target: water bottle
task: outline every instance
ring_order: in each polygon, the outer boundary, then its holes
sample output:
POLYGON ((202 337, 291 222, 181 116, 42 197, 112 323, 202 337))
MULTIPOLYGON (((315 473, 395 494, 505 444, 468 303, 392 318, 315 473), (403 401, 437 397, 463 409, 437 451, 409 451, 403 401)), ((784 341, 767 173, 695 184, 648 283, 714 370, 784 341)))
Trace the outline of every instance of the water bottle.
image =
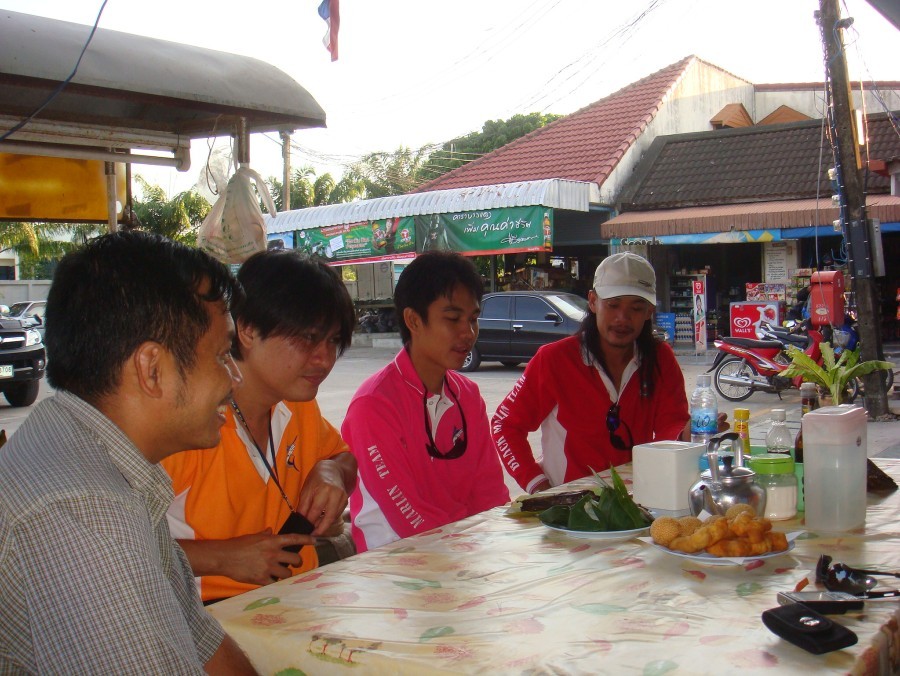
POLYGON ((711 375, 698 375, 697 380, 697 385, 690 398, 691 428, 691 442, 705 444, 711 437, 715 436, 718 430, 718 414, 717 399, 711 387, 711 375))
POLYGON ((772 424, 766 436, 766 440, 767 454, 777 453, 790 455, 794 448, 794 439, 785 422, 786 418, 785 410, 781 409, 772 409, 772 424))

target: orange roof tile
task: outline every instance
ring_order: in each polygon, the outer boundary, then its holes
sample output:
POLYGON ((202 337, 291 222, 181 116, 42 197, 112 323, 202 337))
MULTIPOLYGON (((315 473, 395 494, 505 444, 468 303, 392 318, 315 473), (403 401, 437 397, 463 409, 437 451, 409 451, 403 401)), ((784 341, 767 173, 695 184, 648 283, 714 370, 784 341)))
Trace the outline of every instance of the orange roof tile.
POLYGON ((811 119, 810 117, 786 105, 781 105, 757 123, 759 125, 768 125, 802 121, 811 119))
POLYGON ((689 56, 612 94, 542 128, 534 131, 468 164, 421 185, 414 192, 554 178, 558 178, 602 184, 658 111, 665 97, 676 85, 695 56, 689 56))
POLYGON ((753 122, 749 114, 742 103, 729 103, 710 120, 714 129, 725 128, 735 128, 752 126, 753 122))

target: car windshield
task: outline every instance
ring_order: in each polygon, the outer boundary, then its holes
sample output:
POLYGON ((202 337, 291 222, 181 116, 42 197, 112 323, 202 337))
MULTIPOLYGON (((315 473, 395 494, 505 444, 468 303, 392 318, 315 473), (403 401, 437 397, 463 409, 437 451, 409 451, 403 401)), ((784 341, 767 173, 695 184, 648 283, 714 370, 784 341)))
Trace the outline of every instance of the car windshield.
POLYGON ((12 316, 16 316, 24 312, 30 304, 26 302, 21 303, 16 303, 10 306, 9 313, 12 316))
POLYGON ((580 322, 588 311, 588 304, 586 300, 578 296, 572 295, 552 295, 548 297, 557 308, 569 317, 580 322))

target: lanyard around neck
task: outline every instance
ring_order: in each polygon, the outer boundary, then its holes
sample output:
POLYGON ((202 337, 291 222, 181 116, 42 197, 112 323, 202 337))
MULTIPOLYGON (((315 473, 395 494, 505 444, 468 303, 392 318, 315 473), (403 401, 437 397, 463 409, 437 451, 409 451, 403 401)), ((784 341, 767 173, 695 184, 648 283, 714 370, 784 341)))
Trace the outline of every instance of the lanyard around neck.
POLYGON ((290 511, 294 510, 281 485, 277 476, 276 453, 273 438, 271 419, 271 410, 269 411, 268 420, 268 444, 271 451, 271 465, 263 451, 257 443, 242 413, 235 400, 231 398, 231 404, 235 414, 243 426, 277 488, 290 511))

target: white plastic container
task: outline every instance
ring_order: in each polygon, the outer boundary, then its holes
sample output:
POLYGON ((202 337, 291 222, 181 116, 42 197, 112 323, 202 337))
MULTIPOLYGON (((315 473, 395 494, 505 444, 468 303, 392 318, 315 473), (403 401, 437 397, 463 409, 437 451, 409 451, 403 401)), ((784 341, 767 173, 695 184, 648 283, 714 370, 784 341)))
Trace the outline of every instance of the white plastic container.
POLYGON ((806 528, 816 531, 835 532, 852 530, 864 526, 866 511, 867 441, 866 431, 867 417, 863 408, 848 405, 819 408, 803 416, 805 518, 806 528))
POLYGON ((636 502, 661 514, 670 515, 686 515, 690 513, 689 493, 692 486, 699 478, 698 457, 705 452, 705 445, 678 441, 659 441, 635 446, 633 450, 633 497, 636 502))

